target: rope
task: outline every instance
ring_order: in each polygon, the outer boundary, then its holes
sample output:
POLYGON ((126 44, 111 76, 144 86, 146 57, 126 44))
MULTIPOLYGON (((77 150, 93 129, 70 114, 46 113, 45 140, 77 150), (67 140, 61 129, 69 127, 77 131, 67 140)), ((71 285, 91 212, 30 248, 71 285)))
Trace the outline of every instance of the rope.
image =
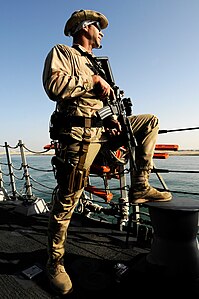
POLYGON ((157 172, 162 173, 167 173, 171 172, 175 173, 173 172, 178 173, 199 173, 199 170, 175 170, 163 169, 155 168, 151 171, 154 173, 159 173, 157 172))
MULTIPOLYGON (((198 196, 199 194, 198 192, 191 192, 183 191, 173 190, 167 189, 168 192, 175 193, 183 194, 194 195, 198 196)), ((161 189, 157 187, 154 187, 160 191, 166 191, 163 189, 161 189)))
POLYGON ((23 147, 29 152, 36 154, 41 154, 45 153, 49 151, 49 149, 47 149, 43 151, 34 151, 30 149, 28 149, 23 143, 23 147))
POLYGON ((40 183, 36 180, 31 177, 30 178, 31 180, 39 185, 48 189, 52 190, 55 188, 48 187, 45 185, 41 183, 40 183))
POLYGON ((177 129, 163 130, 159 130, 158 134, 166 133, 170 132, 183 131, 190 130, 194 130, 199 129, 199 127, 192 127, 190 128, 183 128, 177 129))
POLYGON ((47 169, 49 170, 45 169, 41 169, 35 168, 31 166, 28 166, 30 170, 31 169, 38 171, 39 171, 43 172, 41 171, 46 172, 53 172, 53 169, 47 169))

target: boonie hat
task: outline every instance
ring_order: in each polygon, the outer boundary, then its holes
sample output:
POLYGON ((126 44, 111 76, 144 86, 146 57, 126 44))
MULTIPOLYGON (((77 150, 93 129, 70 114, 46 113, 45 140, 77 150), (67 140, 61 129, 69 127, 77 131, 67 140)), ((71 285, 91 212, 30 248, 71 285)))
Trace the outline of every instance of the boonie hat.
POLYGON ((105 29, 108 25, 108 19, 102 14, 98 12, 91 10, 77 10, 79 11, 75 11, 68 20, 65 25, 64 32, 65 36, 69 36, 73 35, 73 31, 74 33, 76 28, 82 21, 86 21, 86 20, 99 22, 101 29, 105 29))

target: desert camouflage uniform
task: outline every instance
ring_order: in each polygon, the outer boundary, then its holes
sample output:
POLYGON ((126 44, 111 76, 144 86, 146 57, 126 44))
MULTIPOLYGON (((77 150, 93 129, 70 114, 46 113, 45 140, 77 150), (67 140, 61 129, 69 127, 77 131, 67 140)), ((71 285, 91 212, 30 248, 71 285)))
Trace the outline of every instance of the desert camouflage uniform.
MULTIPOLYGON (((57 102, 58 111, 64 111, 67 115, 91 117, 95 115, 96 111, 103 107, 103 102, 94 94, 92 77, 94 71, 90 61, 86 56, 82 56, 79 51, 74 48, 59 44, 54 47, 49 53, 46 59, 43 75, 43 84, 46 92, 51 100, 57 102)), ((71 193, 67 191, 67 177, 63 172, 58 175, 58 191, 53 204, 49 222, 49 257, 53 263, 61 260, 64 254, 67 229, 73 212, 83 191, 83 187, 71 193)), ((88 146, 83 167, 84 171, 88 170, 97 154, 100 149, 103 138, 104 127, 98 127, 84 128, 82 127, 74 127, 70 128, 62 128, 60 141, 61 149, 59 156, 66 161, 70 160, 72 164, 76 165, 80 159, 81 151, 79 151, 86 132, 86 141, 88 146)), ((137 139, 138 145, 136 152, 136 159, 140 168, 148 170, 152 168, 152 158, 158 131, 158 120, 156 116, 148 114, 129 117, 133 132, 137 139)), ((85 50, 81 47, 84 52, 85 50)))

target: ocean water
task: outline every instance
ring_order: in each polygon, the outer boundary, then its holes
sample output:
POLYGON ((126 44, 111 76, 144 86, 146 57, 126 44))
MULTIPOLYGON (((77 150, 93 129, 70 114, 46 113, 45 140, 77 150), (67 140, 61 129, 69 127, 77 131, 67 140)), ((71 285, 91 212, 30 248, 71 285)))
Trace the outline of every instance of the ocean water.
MULTIPOLYGON (((188 199, 193 198, 199 200, 199 156, 171 156, 167 159, 162 160, 158 159, 154 159, 155 168, 164 170, 165 171, 160 173, 165 183, 174 196, 188 199)), ((56 185, 56 183, 51 165, 51 155, 26 155, 27 171, 26 175, 30 176, 32 192, 35 196, 40 197, 49 202, 51 199, 52 192, 56 185)), ((25 192, 25 183, 24 170, 22 167, 21 155, 11 155, 11 163, 14 182, 16 189, 20 194, 25 192)), ((10 183, 11 179, 9 175, 9 171, 6 157, 4 156, 0 156, 1 175, 1 183, 7 191, 12 193, 11 185, 10 183)), ((112 192, 115 198, 119 197, 118 187, 119 189, 119 180, 115 179, 108 180, 112 192)), ((162 184, 155 173, 152 173, 150 177, 150 183, 155 187, 162 188, 162 184)), ((98 177, 91 177, 91 184, 99 188, 103 186, 103 180, 98 177)), ((130 184, 130 180, 127 176, 127 184, 130 184)))
MULTIPOLYGON (((172 191, 174 196, 178 197, 199 199, 199 156, 171 156, 167 159, 163 160, 154 159, 155 167, 167 170, 169 171, 166 173, 160 173, 164 179, 169 190, 172 191)), ((156 186, 162 186, 157 180, 157 175, 152 173, 151 178, 151 183, 156 186)))

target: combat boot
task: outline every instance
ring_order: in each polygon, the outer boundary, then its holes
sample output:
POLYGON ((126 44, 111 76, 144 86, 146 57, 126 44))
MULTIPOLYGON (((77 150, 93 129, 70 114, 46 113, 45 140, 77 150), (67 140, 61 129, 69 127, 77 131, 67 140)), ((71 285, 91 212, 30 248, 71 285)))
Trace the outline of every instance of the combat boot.
POLYGON ((131 203, 143 203, 151 201, 156 202, 154 201, 161 202, 169 201, 173 198, 172 197, 171 193, 167 191, 161 191, 161 192, 149 185, 149 177, 150 171, 145 170, 141 170, 141 171, 134 172, 132 186, 130 190, 129 198, 131 203))
POLYGON ((66 272, 64 266, 60 263, 55 263, 53 264, 48 261, 46 268, 48 277, 51 285, 54 290, 58 293, 62 295, 65 295, 70 293, 73 291, 72 284, 72 283, 69 276, 66 272))

